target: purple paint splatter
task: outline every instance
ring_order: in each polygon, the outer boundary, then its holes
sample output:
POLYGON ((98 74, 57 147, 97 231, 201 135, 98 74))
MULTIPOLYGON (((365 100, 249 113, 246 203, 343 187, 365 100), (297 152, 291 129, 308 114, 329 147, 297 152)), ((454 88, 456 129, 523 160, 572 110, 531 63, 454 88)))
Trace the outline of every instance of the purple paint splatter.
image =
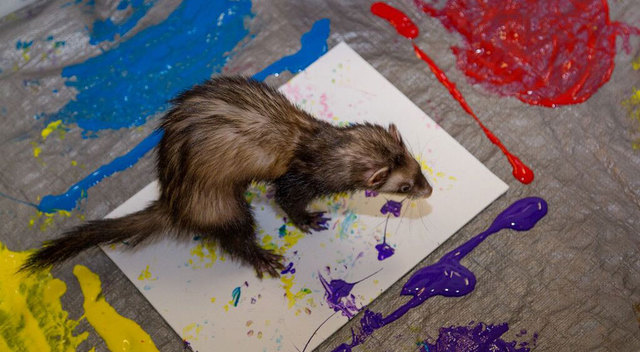
POLYGON ((515 202, 497 216, 489 228, 442 257, 437 263, 422 268, 413 274, 403 287, 401 295, 413 296, 409 301, 384 318, 381 314, 366 310, 360 322, 361 328, 359 333, 352 332, 352 343, 343 343, 333 351, 350 351, 354 347, 360 344, 376 330, 398 319, 411 309, 418 306, 431 297, 438 295, 449 297, 460 297, 472 292, 475 287, 476 281, 475 275, 460 263, 462 259, 487 238, 491 235, 503 229, 512 229, 518 231, 530 230, 540 220, 547 214, 547 204, 544 199, 536 197, 527 197, 515 202))
POLYGON ((341 311, 343 315, 350 319, 360 310, 355 303, 355 296, 351 292, 351 291, 355 285, 365 280, 378 273, 381 269, 380 269, 372 274, 371 274, 364 278, 353 283, 350 283, 340 279, 334 279, 329 282, 318 272, 319 278, 325 290, 325 298, 330 308, 337 312, 337 311, 341 311))
POLYGON ((378 260, 381 261, 386 259, 390 257, 394 254, 395 250, 395 249, 390 246, 386 243, 386 238, 388 222, 389 220, 390 214, 388 214, 386 220, 384 230, 383 238, 383 242, 380 244, 376 244, 375 248, 378 252, 378 260))
POLYGON ((392 200, 388 200, 379 211, 383 214, 387 214, 390 213, 394 215, 395 217, 399 217, 400 215, 401 210, 402 206, 402 202, 397 202, 392 200))
POLYGON ((375 247, 378 252, 378 257, 377 257, 379 261, 382 261, 390 257, 394 254, 395 250, 394 248, 390 246, 385 242, 382 243, 375 246, 375 247))
MULTIPOLYGON (((438 339, 434 342, 424 341, 421 345, 420 351, 425 352, 447 352, 470 351, 520 352, 529 352, 531 347, 535 347, 538 334, 534 334, 531 342, 525 341, 518 343, 514 341, 507 342, 501 338, 509 329, 507 323, 493 325, 480 322, 474 326, 471 322, 468 326, 458 326, 444 327, 440 328, 438 339)), ((525 334, 517 334, 518 338, 525 334)))
POLYGON ((280 272, 282 274, 286 274, 288 273, 295 274, 296 270, 293 266, 294 265, 293 262, 289 262, 289 263, 285 269, 280 272))
POLYGON ((365 190, 365 197, 375 197, 379 195, 380 194, 376 191, 372 190, 365 190))

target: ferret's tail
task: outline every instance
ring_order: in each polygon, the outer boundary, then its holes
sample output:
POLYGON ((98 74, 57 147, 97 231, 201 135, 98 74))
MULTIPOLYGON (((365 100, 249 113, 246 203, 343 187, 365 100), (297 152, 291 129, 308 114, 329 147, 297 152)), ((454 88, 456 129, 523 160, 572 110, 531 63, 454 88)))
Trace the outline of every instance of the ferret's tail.
POLYGON ((65 233, 59 238, 44 243, 42 247, 31 254, 20 269, 20 271, 32 272, 59 264, 68 259, 91 247, 103 244, 113 244, 125 241, 132 246, 134 246, 158 233, 169 230, 171 226, 168 215, 159 204, 154 203, 145 209, 119 218, 94 220, 81 225, 65 233))

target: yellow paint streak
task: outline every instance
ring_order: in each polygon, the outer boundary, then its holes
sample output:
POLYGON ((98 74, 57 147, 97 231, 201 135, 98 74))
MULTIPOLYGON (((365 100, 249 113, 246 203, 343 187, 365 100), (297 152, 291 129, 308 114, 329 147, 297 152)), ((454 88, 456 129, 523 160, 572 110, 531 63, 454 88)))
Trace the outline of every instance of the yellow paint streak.
POLYGON ((284 288, 285 292, 285 296, 288 301, 288 308, 291 309, 297 302, 299 300, 303 298, 311 292, 309 289, 304 288, 295 294, 291 291, 295 283, 295 278, 294 274, 289 276, 281 276, 282 287, 284 288))
POLYGON ((158 279, 156 278, 152 278, 152 275, 149 269, 150 269, 150 266, 148 264, 145 269, 143 269, 138 277, 138 280, 142 281, 144 280, 155 281, 158 279))
POLYGON ((120 315, 105 299, 102 294, 101 282, 99 277, 84 266, 76 265, 72 271, 78 280, 84 297, 83 307, 85 311, 84 315, 88 321, 105 342, 110 351, 134 352, 159 351, 156 347, 148 334, 134 321, 120 315))
MULTIPOLYGON (((640 90, 633 88, 634 92, 628 99, 622 101, 622 105, 626 108, 630 119, 636 124, 635 130, 636 133, 640 133, 640 90)), ((632 143, 632 149, 636 150, 640 149, 640 138, 636 138, 632 143)))
POLYGON ((198 340, 199 335, 203 327, 201 325, 197 324, 195 322, 189 324, 182 329, 182 339, 191 341, 196 340, 198 340))
POLYGON ((262 239, 262 248, 273 251, 278 254, 284 254, 288 250, 296 245, 305 235, 300 231, 295 228, 293 224, 289 222, 285 225, 287 225, 287 229, 286 233, 283 237, 277 236, 274 238, 273 236, 266 234, 262 239))
POLYGON ((76 350, 78 345, 87 338, 88 332, 73 336, 73 332, 79 322, 68 318, 68 313, 62 309, 60 298, 66 291, 66 286, 63 281, 53 278, 47 270, 38 272, 30 276, 16 273, 30 252, 12 252, 0 242, 0 351, 12 351, 39 352, 56 351, 71 352, 76 350))
POLYGON ((50 226, 56 222, 56 219, 68 218, 71 217, 71 212, 62 210, 59 210, 54 213, 47 213, 36 211, 36 214, 30 218, 29 223, 29 227, 34 227, 38 223, 40 231, 46 231, 50 226))
POLYGON ((35 142, 31 142, 31 144, 33 148, 33 154, 35 158, 38 158, 42 151, 42 148, 35 142))
POLYGON ((62 124, 62 120, 55 120, 57 121, 50 122, 41 132, 41 136, 43 141, 46 140, 49 135, 53 132, 57 130, 60 132, 60 135, 62 139, 64 136, 64 131, 65 133, 64 127, 62 124))
POLYGON ((636 58, 632 61, 632 66, 635 71, 640 70, 640 56, 636 58))
POLYGON ((217 260, 226 261, 223 255, 218 256, 216 250, 217 246, 215 242, 201 242, 190 250, 190 255, 197 258, 198 262, 196 263, 193 259, 189 259, 189 263, 193 269, 197 269, 201 268, 203 263, 205 268, 211 268, 217 260))
POLYGON ((449 175, 441 171, 437 171, 427 164, 427 163, 422 157, 418 156, 416 158, 422 170, 426 171, 430 177, 430 179, 432 182, 437 184, 438 182, 447 180, 450 181, 457 181, 457 178, 455 176, 449 175))

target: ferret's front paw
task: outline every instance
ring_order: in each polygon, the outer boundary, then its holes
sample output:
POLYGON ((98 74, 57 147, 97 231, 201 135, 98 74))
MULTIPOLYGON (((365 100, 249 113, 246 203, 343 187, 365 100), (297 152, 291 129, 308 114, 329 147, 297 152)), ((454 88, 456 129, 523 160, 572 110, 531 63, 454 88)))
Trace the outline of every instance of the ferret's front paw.
POLYGON ((311 230, 318 231, 326 230, 329 228, 329 224, 327 222, 331 219, 324 216, 325 212, 314 212, 312 213, 307 213, 299 219, 292 219, 295 225, 301 230, 306 233, 311 233, 311 230))
POLYGON ((258 278, 262 279, 265 272, 274 278, 278 278, 280 276, 280 272, 285 269, 284 265, 282 264, 283 256, 275 253, 269 250, 261 249, 256 255, 254 259, 253 264, 255 270, 258 278))

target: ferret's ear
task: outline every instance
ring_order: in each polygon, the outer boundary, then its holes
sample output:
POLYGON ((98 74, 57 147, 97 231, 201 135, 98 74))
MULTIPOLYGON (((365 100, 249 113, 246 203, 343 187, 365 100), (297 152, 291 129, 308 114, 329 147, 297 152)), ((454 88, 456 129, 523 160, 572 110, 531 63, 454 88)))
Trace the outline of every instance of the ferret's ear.
POLYGON ((391 123, 388 128, 388 130, 389 132, 396 141, 398 143, 402 145, 403 143, 402 138, 395 124, 391 123))
POLYGON ((376 188, 380 186, 385 183, 389 175, 389 169, 388 167, 384 167, 375 171, 366 181, 366 186, 372 188, 376 188))

